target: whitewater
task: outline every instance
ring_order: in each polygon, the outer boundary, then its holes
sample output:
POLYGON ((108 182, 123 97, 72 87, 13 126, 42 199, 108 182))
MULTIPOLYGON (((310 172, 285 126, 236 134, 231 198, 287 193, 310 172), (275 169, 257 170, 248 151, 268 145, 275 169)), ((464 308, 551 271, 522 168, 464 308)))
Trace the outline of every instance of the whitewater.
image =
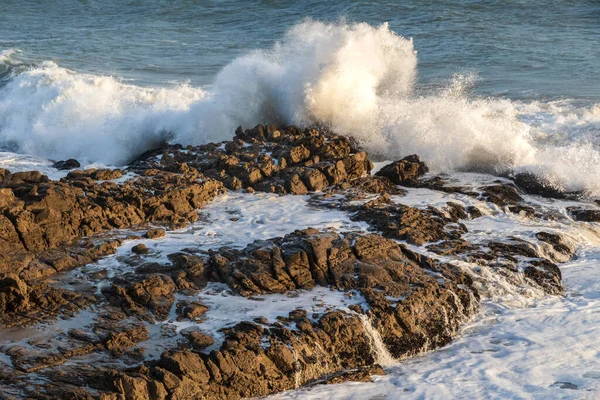
POLYGON ((319 127, 351 136, 376 159, 397 159, 416 152, 437 171, 474 171, 506 175, 526 171, 542 176, 559 188, 594 196, 600 194, 600 104, 573 100, 521 101, 475 95, 473 89, 479 79, 476 73, 458 74, 436 87, 419 86, 417 53, 413 41, 392 31, 386 23, 376 26, 363 23, 329 23, 307 20, 294 26, 270 48, 252 51, 233 60, 218 73, 211 85, 197 88, 188 83, 157 87, 136 86, 114 76, 93 75, 70 70, 51 60, 28 66, 19 61, 19 49, 4 50, 0 56, 0 64, 4 70, 0 92, 0 141, 5 151, 56 160, 75 158, 86 164, 124 165, 143 152, 164 143, 197 144, 228 139, 239 124, 248 127, 264 122, 319 127))

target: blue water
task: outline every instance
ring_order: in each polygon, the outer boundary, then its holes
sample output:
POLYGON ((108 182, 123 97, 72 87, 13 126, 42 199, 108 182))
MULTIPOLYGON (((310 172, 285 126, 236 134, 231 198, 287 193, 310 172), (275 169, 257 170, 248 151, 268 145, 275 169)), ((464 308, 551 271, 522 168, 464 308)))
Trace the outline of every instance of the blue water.
POLYGON ((419 57, 419 82, 425 85, 447 80, 455 73, 475 72, 479 77, 477 92, 516 98, 572 98, 597 99, 600 94, 600 2, 596 0, 566 0, 442 1, 420 0, 392 1, 214 1, 176 0, 172 1, 72 0, 39 1, 35 0, 3 0, 0 4, 0 49, 21 49, 20 60, 30 63, 53 59, 65 67, 84 72, 113 75, 132 80, 140 85, 165 85, 189 80, 193 85, 210 85, 218 71, 229 62, 252 49, 270 47, 293 25, 308 17, 326 21, 368 22, 376 25, 386 21, 397 34, 413 38, 419 57))

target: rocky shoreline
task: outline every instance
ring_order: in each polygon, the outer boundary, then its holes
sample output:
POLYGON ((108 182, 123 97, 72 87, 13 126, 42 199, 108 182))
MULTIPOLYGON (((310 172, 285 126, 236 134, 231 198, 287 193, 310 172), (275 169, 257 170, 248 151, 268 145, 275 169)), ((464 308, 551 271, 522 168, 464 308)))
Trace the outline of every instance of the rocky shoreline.
MULTIPOLYGON (((534 177, 522 174, 473 187, 455 183, 448 176, 428 174, 428 167, 415 155, 390 163, 373 175, 373 162, 349 138, 315 130, 261 125, 247 131, 239 127, 231 141, 184 147, 174 144, 143 154, 125 169, 72 170, 61 181, 52 181, 37 171, 12 173, 0 169, 0 336, 8 338, 0 342, 0 398, 150 399, 230 399, 256 397, 321 382, 370 379, 369 375, 385 373, 380 366, 446 345, 459 334, 463 324, 476 314, 492 273, 516 287, 548 294, 562 294, 561 272, 556 264, 569 260, 577 250, 567 237, 555 232, 541 231, 530 241, 515 237, 470 242, 465 221, 481 218, 483 210, 448 201, 443 207, 416 207, 402 203, 405 192, 413 189, 462 194, 527 218, 555 218, 523 200, 523 192, 568 199, 579 194, 563 192, 534 177), (312 208, 340 210, 368 229, 346 232, 308 227, 241 247, 219 246, 206 250, 185 246, 154 261, 152 251, 145 243, 136 244, 122 261, 128 269, 116 275, 99 268, 86 269, 134 240, 164 241, 165 232, 188 226, 199 219, 198 211, 229 190, 284 195, 307 195, 312 208), (253 317, 222 327, 216 336, 204 328, 212 306, 201 298, 216 291, 227 294, 229 301, 263 302, 271 296, 298 298, 322 287, 340 298, 340 304, 283 310, 273 318, 253 317), (27 337, 32 327, 70 320, 57 336, 27 337), (463 269, 451 260, 463 260, 478 268, 463 269), (162 350, 154 357, 148 348, 162 350)), ((574 220, 600 221, 599 210, 574 206, 569 211, 574 220)), ((78 167, 72 160, 57 167, 78 167)))

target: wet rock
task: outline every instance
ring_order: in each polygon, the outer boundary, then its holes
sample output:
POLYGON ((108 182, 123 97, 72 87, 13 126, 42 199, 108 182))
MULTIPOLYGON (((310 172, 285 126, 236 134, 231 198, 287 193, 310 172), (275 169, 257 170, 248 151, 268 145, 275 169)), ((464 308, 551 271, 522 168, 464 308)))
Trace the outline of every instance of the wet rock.
POLYGON ((215 343, 214 339, 210 336, 203 333, 197 330, 195 330, 190 332, 186 335, 191 344, 193 349, 201 351, 211 346, 215 343))
POLYGON ((183 308, 183 315, 184 315, 190 320, 197 320, 203 316, 208 310, 208 307, 200 303, 197 302, 193 302, 183 308))
POLYGON ((103 344, 106 349, 114 355, 122 354, 128 349, 134 346, 138 343, 148 340, 148 329, 144 326, 136 326, 120 332, 110 332, 104 341, 103 344))
POLYGON ((90 343, 95 343, 98 339, 98 337, 90 333, 80 329, 71 329, 68 331, 68 335, 74 339, 80 341, 90 343))
POLYGON ((12 274, 8 274, 0 279, 0 310, 11 312, 21 311, 27 309, 28 305, 30 289, 27 284, 16 275, 12 274))
POLYGON ((289 313, 289 318, 292 320, 302 320, 307 317, 308 314, 306 310, 301 309, 297 309, 292 311, 289 313))
POLYGON ((38 171, 31 171, 11 173, 6 170, 2 170, 6 172, 4 172, 0 183, 0 187, 11 188, 20 185, 46 183, 50 181, 48 177, 42 174, 38 171))
POLYGON ((283 194, 305 194, 311 191, 319 191, 329 186, 355 180, 368 175, 373 166, 366 153, 357 151, 348 138, 329 133, 309 129, 301 130, 296 127, 272 127, 268 130, 263 126, 258 124, 255 128, 236 133, 236 138, 232 141, 224 142, 220 145, 210 144, 188 148, 186 153, 179 152, 176 145, 169 148, 174 156, 166 158, 162 157, 159 162, 156 157, 160 152, 148 152, 133 163, 132 169, 146 172, 159 170, 178 171, 184 164, 224 183, 228 188, 236 190, 249 188, 259 191, 283 194))
POLYGON ((434 209, 424 210, 400 204, 391 204, 380 202, 371 202, 359 207, 349 207, 356 212, 350 217, 354 220, 367 222, 386 237, 404 240, 410 243, 420 245, 432 241, 458 239, 467 229, 461 224, 450 226, 458 221, 446 217, 443 213, 434 209))
POLYGON ((0 322, 7 327, 27 325, 36 322, 55 317, 60 313, 73 316, 78 312, 93 303, 95 299, 93 295, 65 289, 52 287, 44 283, 38 283, 29 285, 15 274, 5 274, 0 277, 0 322))
POLYGON ((148 230, 144 235, 145 238, 152 239, 156 239, 164 237, 166 233, 164 229, 157 228, 153 228, 153 229, 148 230))
POLYGON ((583 209, 569 208, 568 210, 574 219, 578 221, 589 222, 600 222, 600 210, 596 209, 583 209))
POLYGON ((554 252, 553 256, 553 261, 560 262, 565 262, 569 260, 575 253, 577 249, 575 245, 572 242, 562 235, 556 233, 546 232, 540 232, 536 234, 537 239, 541 241, 549 244, 554 252))
POLYGON ((501 184, 491 185, 481 188, 481 196, 490 202, 502 207, 504 206, 517 204, 523 200, 519 193, 517 188, 510 184, 503 183, 501 184))
MULTIPOLYGON (((539 287, 551 294, 562 290, 558 261, 572 256, 572 247, 566 238, 552 232, 539 232, 535 242, 511 237, 472 246, 463 236, 467 227, 460 221, 482 215, 479 210, 451 202, 438 207, 418 208, 400 204, 395 196, 405 193, 392 180, 421 187, 426 167, 415 155, 388 166, 388 176, 369 176, 373 163, 347 138, 315 130, 260 125, 247 131, 239 127, 232 141, 195 146, 170 145, 144 155, 129 169, 139 175, 125 182, 97 182, 116 179, 124 171, 106 170, 71 171, 66 179, 54 183, 35 176, 18 176, 0 171, 0 273, 14 268, 17 273, 0 276, 0 316, 12 324, 17 317, 37 321, 63 313, 71 316, 93 304, 94 322, 45 343, 41 340, 28 345, 46 354, 26 357, 27 349, 15 349, 11 355, 21 374, 45 370, 41 384, 24 375, 30 391, 50 398, 157 399, 231 399, 257 397, 320 381, 369 380, 371 375, 383 372, 376 362, 383 357, 405 358, 448 344, 479 306, 477 273, 413 252, 395 240, 428 245, 426 249, 442 255, 457 255, 523 285, 539 287), (312 204, 348 211, 354 221, 362 221, 383 234, 342 233, 306 229, 281 237, 252 243, 242 249, 227 247, 205 251, 191 247, 169 255, 169 262, 139 264, 139 256, 126 259, 135 272, 95 275, 82 270, 92 279, 104 279, 101 298, 32 281, 88 263, 114 250, 119 243, 102 243, 94 234, 109 230, 154 224, 176 229, 198 218, 196 210, 222 191, 224 187, 288 194, 313 193, 312 204), (197 300, 209 281, 229 286, 228 296, 246 296, 252 302, 276 293, 292 297, 317 286, 326 287, 349 303, 358 296, 361 302, 338 308, 320 304, 312 308, 281 311, 281 315, 229 324, 213 337, 201 330, 209 308, 197 300), (198 328, 182 330, 179 337, 175 321, 168 320, 176 300, 177 321, 194 321, 198 328), (65 363, 71 356, 98 353, 73 363, 65 363), (91 235, 89 244, 72 240, 91 235), (104 349, 119 359, 108 361, 104 349), (151 329, 153 342, 139 347, 149 337, 151 329)), ((500 181, 471 192, 463 188, 444 188, 486 198, 515 212, 527 211, 515 186, 500 181)), ((166 233, 160 228, 156 235, 149 230, 146 238, 161 237, 166 233)))
POLYGON ((59 170, 69 170, 77 168, 80 168, 80 164, 77 160, 73 159, 67 159, 69 160, 59 161, 53 164, 53 168, 55 168, 59 170))
MULTIPOLYGON (((75 239, 108 230, 125 228, 145 222, 154 222, 179 227, 196 220, 198 216, 195 210, 223 191, 222 183, 206 178, 201 182, 194 178, 161 171, 152 177, 140 177, 118 185, 97 184, 88 176, 79 176, 80 171, 70 171, 76 175, 58 182, 49 180, 38 172, 5 174, 0 191, 0 274, 7 271, 33 270, 39 264, 40 253, 72 245, 75 239), (146 196, 149 191, 153 192, 154 196, 146 196)), ((83 264, 76 256, 69 261, 63 256, 61 266, 52 265, 57 271, 83 264)), ((97 175, 98 171, 88 172, 98 178, 110 178, 97 175)), ((116 170, 109 170, 111 175, 116 170)))
POLYGON ((162 321, 167 319, 175 299, 174 293, 176 288, 175 284, 169 276, 162 274, 152 274, 136 282, 141 277, 131 276, 124 276, 114 281, 110 287, 103 289, 103 294, 109 299, 112 304, 121 308, 127 315, 136 316, 147 321, 152 321, 152 318, 146 312, 152 312, 157 320, 162 321))
POLYGON ((567 196, 564 190, 551 182, 537 175, 529 173, 520 173, 515 175, 514 180, 517 186, 527 193, 551 198, 566 198, 567 196))
POLYGON ((521 205, 509 205, 508 208, 510 212, 517 214, 519 214, 526 217, 531 218, 535 216, 535 210, 533 207, 521 205))
POLYGON ((386 177, 391 180, 394 184, 408 186, 416 185, 419 177, 423 175, 429 171, 429 169, 425 163, 421 161, 417 155, 410 155, 400 160, 385 166, 375 174, 378 176, 386 177))
POLYGON ((558 381, 552 384, 554 385, 551 386, 556 386, 560 388, 560 389, 577 390, 579 389, 578 385, 576 385, 570 382, 562 382, 558 381))
POLYGON ((139 244, 134 246, 131 249, 133 253, 142 255, 143 254, 148 254, 149 251, 146 245, 142 243, 139 244))

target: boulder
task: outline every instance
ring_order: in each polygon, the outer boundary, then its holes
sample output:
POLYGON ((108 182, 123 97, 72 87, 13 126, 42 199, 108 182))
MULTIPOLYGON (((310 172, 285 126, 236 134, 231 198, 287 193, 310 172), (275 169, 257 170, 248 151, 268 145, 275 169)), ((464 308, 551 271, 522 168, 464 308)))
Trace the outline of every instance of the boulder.
POLYGON ((388 178, 396 185, 413 186, 418 183, 418 178, 427 173, 429 169, 425 163, 421 161, 418 155, 410 155, 402 159, 387 165, 377 172, 376 175, 388 178))

